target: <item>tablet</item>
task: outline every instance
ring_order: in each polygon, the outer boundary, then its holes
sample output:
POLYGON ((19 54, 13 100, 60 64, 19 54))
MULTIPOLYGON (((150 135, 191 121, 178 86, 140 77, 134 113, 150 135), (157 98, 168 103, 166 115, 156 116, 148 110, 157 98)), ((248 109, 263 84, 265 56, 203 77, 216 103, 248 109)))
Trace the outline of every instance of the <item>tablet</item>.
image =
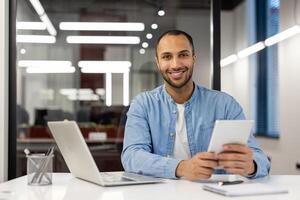
POLYGON ((244 144, 246 145, 252 129, 254 122, 253 120, 216 120, 212 135, 208 149, 208 152, 212 152, 219 153, 223 151, 223 145, 226 144, 244 144))

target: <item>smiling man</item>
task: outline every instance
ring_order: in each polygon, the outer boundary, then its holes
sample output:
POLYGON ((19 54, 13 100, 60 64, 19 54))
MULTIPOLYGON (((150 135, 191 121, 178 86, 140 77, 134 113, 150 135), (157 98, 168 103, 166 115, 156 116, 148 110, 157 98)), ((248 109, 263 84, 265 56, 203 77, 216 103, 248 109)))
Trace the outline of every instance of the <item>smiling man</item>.
POLYGON ((193 69, 196 58, 194 51, 193 41, 190 35, 182 31, 176 30, 164 32, 158 40, 156 47, 156 60, 158 68, 164 79, 164 84, 151 91, 143 93, 134 98, 127 114, 127 118, 122 156, 122 163, 126 171, 166 178, 177 178, 184 177, 190 180, 205 179, 209 178, 213 173, 226 173, 237 174, 251 178, 256 178, 268 175, 270 167, 270 164, 266 156, 258 146, 253 135, 251 135, 248 141, 248 145, 229 144, 224 146, 224 152, 218 154, 207 152, 208 145, 210 140, 215 120, 238 120, 245 119, 241 106, 230 96, 222 92, 207 89, 194 83, 192 79, 193 69), (218 166, 222 166, 225 169, 220 171, 213 170, 218 166))

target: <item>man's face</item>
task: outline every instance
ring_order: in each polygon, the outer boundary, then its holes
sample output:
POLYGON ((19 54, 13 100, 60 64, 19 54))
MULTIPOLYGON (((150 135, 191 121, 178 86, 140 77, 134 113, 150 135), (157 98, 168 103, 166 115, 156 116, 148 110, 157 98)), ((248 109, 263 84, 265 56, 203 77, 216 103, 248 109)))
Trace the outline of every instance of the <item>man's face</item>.
POLYGON ((157 47, 157 64, 160 71, 165 81, 171 86, 175 88, 181 88, 187 84, 191 79, 193 71, 194 61, 195 63, 195 57, 192 52, 192 47, 187 38, 183 35, 165 35, 160 41, 157 47))

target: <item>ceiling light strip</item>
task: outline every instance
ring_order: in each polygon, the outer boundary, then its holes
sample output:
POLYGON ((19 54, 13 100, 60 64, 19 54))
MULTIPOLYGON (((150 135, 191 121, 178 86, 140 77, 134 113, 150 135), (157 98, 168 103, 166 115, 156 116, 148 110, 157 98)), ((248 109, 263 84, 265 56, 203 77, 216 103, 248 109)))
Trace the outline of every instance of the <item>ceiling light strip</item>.
POLYGON ((130 71, 130 69, 128 68, 112 67, 96 67, 93 66, 89 67, 82 67, 81 70, 82 73, 126 73, 130 71))
POLYGON ((300 33, 300 26, 298 25, 296 25, 292 27, 271 37, 269 37, 269 38, 265 40, 265 44, 266 46, 270 46, 275 44, 286 39, 295 35, 299 33, 300 33))
POLYGON ((59 28, 62 30, 82 31, 144 31, 145 27, 144 23, 139 23, 127 22, 121 23, 123 22, 62 22, 59 24, 59 28))
POLYGON ((123 104, 124 106, 128 106, 129 104, 129 83, 130 85, 129 78, 129 72, 125 72, 124 74, 123 72, 123 104))
POLYGON ((56 36, 57 34, 57 32, 50 20, 46 14, 45 14, 41 16, 40 17, 41 21, 44 22, 45 26, 46 24, 47 31, 48 31, 50 35, 56 36))
POLYGON ((43 74, 60 73, 74 73, 76 71, 75 67, 71 67, 73 66, 69 67, 30 67, 26 68, 26 72, 29 73, 39 74, 43 74))
POLYGON ((249 47, 245 49, 238 52, 238 57, 234 54, 225 58, 220 61, 220 66, 223 67, 235 62, 240 58, 240 59, 246 57, 263 49, 267 46, 270 46, 296 35, 300 33, 300 26, 298 25, 296 25, 292 27, 275 35, 270 37, 263 42, 256 43, 256 44, 249 47))
POLYGON ((237 61, 238 60, 238 56, 236 54, 232 54, 234 55, 231 55, 221 60, 220 65, 222 67, 226 66, 237 61))
POLYGON ((265 46, 264 42, 259 42, 253 45, 238 52, 238 54, 237 54, 239 58, 243 58, 253 54, 265 48, 265 46))
POLYGON ((132 64, 131 63, 130 61, 79 61, 78 64, 79 67, 108 67, 106 68, 113 67, 126 68, 130 68, 132 64))
POLYGON ((21 67, 71 67, 72 64, 71 61, 67 61, 51 60, 19 60, 18 62, 18 66, 21 67))
POLYGON ((84 95, 93 94, 93 90, 89 88, 82 88, 78 89, 74 88, 62 88, 64 89, 60 89, 59 92, 60 94, 65 95, 84 95))
POLYGON ((16 42, 19 43, 54 43, 56 42, 56 38, 54 36, 42 35, 17 35, 16 38, 16 42))
POLYGON ((112 104, 112 74, 110 73, 106 73, 106 78, 105 76, 106 82, 106 86, 105 84, 106 90, 106 104, 107 106, 111 106, 112 104))
POLYGON ((39 0, 29 0, 31 3, 33 7, 39 16, 43 15, 45 13, 44 9, 39 0))
POLYGON ((66 43, 81 44, 139 44, 140 42, 140 38, 136 36, 67 36, 66 41, 68 42, 66 43))
POLYGON ((46 25, 42 22, 16 22, 16 29, 19 30, 46 30, 46 25))
POLYGON ((53 25, 49 19, 46 13, 45 12, 45 11, 39 0, 29 0, 31 3, 33 7, 39 16, 42 22, 45 23, 47 31, 48 31, 50 35, 55 36, 56 36, 57 32, 53 25))

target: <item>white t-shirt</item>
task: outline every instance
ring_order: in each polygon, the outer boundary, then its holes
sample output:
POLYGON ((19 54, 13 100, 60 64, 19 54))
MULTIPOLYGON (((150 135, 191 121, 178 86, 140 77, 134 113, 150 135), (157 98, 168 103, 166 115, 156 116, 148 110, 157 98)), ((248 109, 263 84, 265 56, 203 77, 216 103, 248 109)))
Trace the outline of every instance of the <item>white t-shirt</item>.
POLYGON ((188 141, 187 136, 186 122, 184 114, 185 107, 184 104, 177 104, 178 112, 176 122, 176 131, 174 147, 173 152, 173 158, 186 160, 191 158, 188 141))

